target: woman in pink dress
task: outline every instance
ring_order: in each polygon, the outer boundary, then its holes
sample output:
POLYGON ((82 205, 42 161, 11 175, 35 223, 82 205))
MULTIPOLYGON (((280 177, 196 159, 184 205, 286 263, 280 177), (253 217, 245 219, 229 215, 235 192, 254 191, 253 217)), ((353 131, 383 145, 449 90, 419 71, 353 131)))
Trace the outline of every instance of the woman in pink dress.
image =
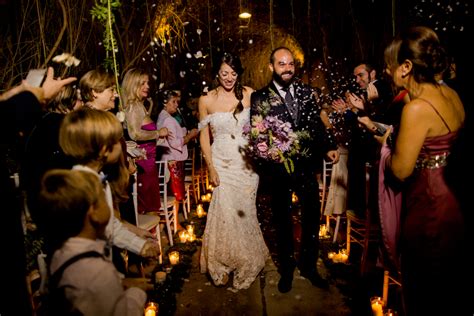
POLYGON ((130 69, 125 75, 122 82, 122 87, 123 101, 128 132, 130 138, 138 143, 138 146, 146 151, 146 159, 141 159, 136 161, 139 168, 138 175, 138 212, 141 214, 149 212, 158 212, 160 208, 160 195, 157 166, 155 162, 156 158, 156 146, 158 138, 167 136, 168 132, 166 128, 157 130, 155 123, 151 120, 149 115, 153 104, 150 99, 150 107, 147 109, 144 104, 149 94, 149 77, 143 70, 135 69, 130 69))
POLYGON ((157 122, 157 128, 165 128, 169 131, 169 135, 165 138, 165 142, 161 144, 163 148, 163 152, 161 160, 167 160, 170 174, 171 189, 177 201, 183 201, 185 194, 185 190, 184 181, 185 177, 184 166, 184 162, 188 157, 187 143, 191 140, 197 137, 198 133, 197 129, 193 129, 188 132, 186 128, 181 126, 174 116, 177 112, 179 104, 180 96, 179 92, 172 90, 167 90, 162 93, 160 100, 160 102, 163 106, 163 108, 159 115, 157 122))

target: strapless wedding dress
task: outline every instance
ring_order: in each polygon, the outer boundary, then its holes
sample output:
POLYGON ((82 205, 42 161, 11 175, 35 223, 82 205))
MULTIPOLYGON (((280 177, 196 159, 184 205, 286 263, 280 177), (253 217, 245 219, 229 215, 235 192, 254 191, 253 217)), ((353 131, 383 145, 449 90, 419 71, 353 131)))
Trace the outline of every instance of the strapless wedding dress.
POLYGON ((211 147, 213 164, 217 171, 220 181, 220 185, 214 189, 208 212, 206 226, 203 238, 200 261, 202 273, 208 273, 216 285, 223 285, 229 275, 233 271, 233 289, 246 289, 251 285, 265 265, 265 261, 269 258, 269 251, 264 241, 257 217, 256 206, 256 196, 259 177, 248 164, 241 149, 245 146, 247 141, 242 135, 243 127, 249 120, 249 109, 245 109, 235 117, 232 112, 219 112, 209 115, 200 122, 200 128, 209 124, 212 134, 213 143, 211 147))

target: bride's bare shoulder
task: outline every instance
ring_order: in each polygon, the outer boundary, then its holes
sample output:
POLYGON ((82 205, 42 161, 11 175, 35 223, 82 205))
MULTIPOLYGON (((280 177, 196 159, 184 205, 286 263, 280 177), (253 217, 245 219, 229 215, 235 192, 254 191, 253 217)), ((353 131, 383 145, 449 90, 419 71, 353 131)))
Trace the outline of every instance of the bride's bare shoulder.
POLYGON ((251 94, 252 93, 256 90, 254 89, 253 88, 248 86, 244 86, 244 89, 245 93, 251 94))

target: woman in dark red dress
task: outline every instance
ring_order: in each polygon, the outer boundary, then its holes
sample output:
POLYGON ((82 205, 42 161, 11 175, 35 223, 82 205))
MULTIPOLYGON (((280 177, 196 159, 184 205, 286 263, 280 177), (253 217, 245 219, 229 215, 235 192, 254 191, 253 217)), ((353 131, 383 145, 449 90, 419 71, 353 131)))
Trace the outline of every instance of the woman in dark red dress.
MULTIPOLYGON (((393 238, 392 252, 400 251, 400 263, 402 278, 402 285, 406 315, 465 315, 472 306, 468 301, 466 293, 459 288, 462 279, 467 280, 469 273, 466 263, 465 222, 457 199, 445 180, 444 173, 450 151, 459 130, 463 126, 465 115, 463 105, 455 91, 445 85, 438 84, 434 74, 442 72, 447 65, 444 51, 435 32, 427 27, 416 27, 408 30, 406 34, 394 40, 385 50, 385 58, 388 72, 393 78, 395 85, 409 90, 410 102, 403 107, 399 129, 394 149, 390 149, 385 142, 389 133, 379 139, 384 142, 382 150, 381 169, 385 169, 385 176, 403 182, 400 193, 397 197, 399 203, 403 194, 403 205, 399 219, 390 206, 386 205, 395 200, 380 200, 381 212, 391 212, 386 219, 392 216, 393 221, 382 222, 382 228, 388 228, 395 236, 399 234, 399 239, 393 238), (392 227, 400 220, 400 229, 392 227)), ((389 181, 380 181, 383 186, 389 181)))

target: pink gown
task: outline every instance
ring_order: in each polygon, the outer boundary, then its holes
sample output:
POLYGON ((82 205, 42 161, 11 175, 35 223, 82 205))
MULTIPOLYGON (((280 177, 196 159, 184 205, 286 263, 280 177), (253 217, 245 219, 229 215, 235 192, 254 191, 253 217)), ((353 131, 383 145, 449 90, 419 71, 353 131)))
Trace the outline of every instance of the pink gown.
MULTIPOLYGON (((139 167, 138 174, 138 212, 141 214, 148 212, 158 212, 161 206, 157 167, 155 162, 156 158, 156 141, 154 140, 139 142, 138 146, 146 151, 147 159, 137 160, 136 162, 139 167)), ((153 122, 142 125, 143 130, 151 131, 156 130, 156 124, 153 122)))

